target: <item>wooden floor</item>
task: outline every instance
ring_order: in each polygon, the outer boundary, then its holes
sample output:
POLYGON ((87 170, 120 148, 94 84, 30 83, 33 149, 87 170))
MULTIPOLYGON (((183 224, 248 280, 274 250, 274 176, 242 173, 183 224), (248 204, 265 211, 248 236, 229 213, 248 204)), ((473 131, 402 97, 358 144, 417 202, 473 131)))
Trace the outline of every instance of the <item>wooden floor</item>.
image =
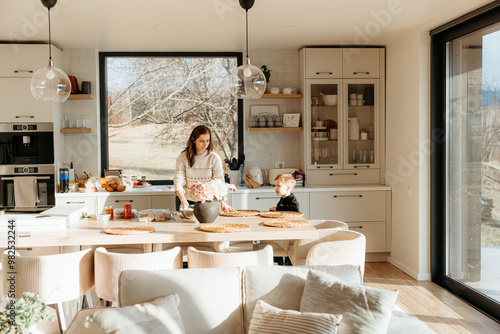
POLYGON ((456 297, 448 291, 429 281, 417 281, 412 278, 389 263, 367 263, 365 268, 364 283, 368 286, 392 290, 399 290, 399 295, 397 305, 411 315, 416 317, 427 324, 426 325, 437 333, 500 333, 500 324, 490 318, 456 297))

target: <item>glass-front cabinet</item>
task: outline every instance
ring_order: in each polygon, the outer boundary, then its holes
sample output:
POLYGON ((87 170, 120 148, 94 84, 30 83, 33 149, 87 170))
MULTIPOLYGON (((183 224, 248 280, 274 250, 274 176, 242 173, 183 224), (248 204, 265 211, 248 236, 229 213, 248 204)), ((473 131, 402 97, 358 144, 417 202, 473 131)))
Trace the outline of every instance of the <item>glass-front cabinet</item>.
POLYGON ((306 116, 307 169, 369 169, 378 168, 378 131, 379 127, 378 106, 378 79, 307 79, 306 84, 306 102, 308 106, 306 116))

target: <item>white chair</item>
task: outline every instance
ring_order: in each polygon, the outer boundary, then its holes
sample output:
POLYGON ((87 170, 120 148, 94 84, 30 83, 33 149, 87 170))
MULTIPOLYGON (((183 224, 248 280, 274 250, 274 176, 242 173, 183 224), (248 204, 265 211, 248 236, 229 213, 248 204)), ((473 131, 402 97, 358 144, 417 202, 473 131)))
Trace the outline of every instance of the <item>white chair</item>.
POLYGON ((94 245, 88 246, 90 245, 81 246, 81 250, 90 248, 94 250, 100 247, 105 248, 109 251, 126 254, 135 254, 148 253, 152 252, 153 247, 152 244, 116 244, 114 245, 94 245))
POLYGON ((326 237, 333 233, 343 230, 348 230, 348 225, 342 221, 334 220, 310 220, 309 223, 313 225, 318 231, 318 237, 314 239, 302 239, 294 240, 291 244, 288 253, 290 260, 294 265, 298 265, 299 259, 305 259, 309 250, 313 245, 317 243, 326 241, 326 237))
POLYGON ((262 249, 254 251, 242 252, 223 253, 202 251, 198 250, 193 247, 188 247, 188 268, 209 268, 222 267, 239 266, 262 265, 273 265, 273 251, 272 247, 268 245, 262 249))
POLYGON ((314 241, 309 244, 310 247, 305 258, 294 258, 295 262, 292 261, 292 264, 297 266, 306 265, 324 265, 349 264, 360 265, 361 275, 362 277, 364 274, 366 243, 366 239, 364 235, 358 232, 342 230, 329 235, 319 241, 314 241))
POLYGON ((118 301, 118 281, 121 271, 126 270, 151 270, 178 269, 182 268, 182 264, 181 251, 180 247, 176 247, 169 250, 158 252, 135 254, 127 254, 108 251, 104 248, 100 247, 95 250, 95 292, 98 297, 108 301, 114 302, 118 301))
POLYGON ((152 249, 153 252, 156 252, 172 248, 177 246, 181 247, 182 253, 182 261, 187 263, 187 248, 191 246, 197 248, 195 249, 204 251, 213 252, 223 252, 227 250, 229 244, 228 240, 223 242, 199 242, 195 243, 191 242, 178 242, 170 244, 166 243, 160 244, 153 244, 152 249))
MULTIPOLYGON (((66 324, 63 310, 62 303, 79 298, 87 294, 91 290, 94 285, 94 252, 90 249, 72 253, 39 256, 24 256, 16 255, 15 261, 16 281, 16 298, 19 298, 23 292, 31 292, 39 294, 47 305, 55 305, 59 326, 61 333, 66 330, 66 324)), ((2 253, 1 261, 3 269, 2 274, 2 281, 6 281, 8 273, 5 269, 8 267, 8 250, 2 253)), ((9 289, 9 285, 3 284, 3 295, 7 295, 9 289)))

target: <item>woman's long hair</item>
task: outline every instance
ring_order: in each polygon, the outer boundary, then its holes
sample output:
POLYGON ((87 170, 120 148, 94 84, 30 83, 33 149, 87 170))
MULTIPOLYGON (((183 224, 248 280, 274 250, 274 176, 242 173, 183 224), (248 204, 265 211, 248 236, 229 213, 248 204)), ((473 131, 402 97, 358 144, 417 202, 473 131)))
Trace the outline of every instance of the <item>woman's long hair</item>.
POLYGON ((193 129, 189 137, 187 144, 186 150, 186 154, 189 164, 190 167, 192 167, 194 163, 194 161, 196 154, 196 147, 195 140, 201 135, 207 134, 210 135, 210 142, 208 147, 207 150, 208 153, 212 152, 213 149, 212 138, 211 130, 207 127, 203 125, 199 125, 193 129))

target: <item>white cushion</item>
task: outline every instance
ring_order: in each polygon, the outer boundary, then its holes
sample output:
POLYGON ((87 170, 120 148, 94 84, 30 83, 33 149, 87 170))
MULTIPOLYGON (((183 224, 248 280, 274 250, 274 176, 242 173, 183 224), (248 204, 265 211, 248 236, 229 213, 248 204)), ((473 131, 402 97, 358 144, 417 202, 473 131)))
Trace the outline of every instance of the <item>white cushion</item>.
POLYGON ((180 303, 178 307, 186 333, 243 333, 242 318, 241 270, 237 267, 221 267, 223 268, 199 269, 178 269, 153 271, 127 270, 121 273, 119 281, 119 306, 128 306, 152 300, 156 298, 173 294, 179 294, 180 303))
POLYGON ((361 284, 362 280, 359 266, 348 264, 344 265, 320 266, 299 267, 291 266, 250 266, 245 269, 243 273, 243 284, 245 300, 244 311, 244 318, 245 328, 248 329, 257 300, 261 299, 269 304, 282 309, 294 310, 298 311, 299 309, 306 278, 310 268, 320 270, 330 274, 345 282, 361 284))
POLYGON ((154 333, 177 334, 183 334, 185 333, 181 317, 177 308, 179 304, 179 296, 175 294, 164 297, 158 298, 150 302, 121 308, 110 308, 96 312, 92 316, 93 322, 103 334, 154 333))
POLYGON ((342 315, 335 315, 323 313, 304 313, 292 310, 283 310, 272 306, 259 299, 256 305, 252 320, 251 320, 248 334, 267 334, 271 333, 290 334, 336 334, 338 329, 338 325, 342 319, 342 315))
POLYGON ((374 334, 380 333, 386 334, 392 314, 392 309, 396 302, 399 292, 397 291, 391 291, 368 287, 363 285, 344 283, 334 276, 315 270, 311 270, 308 274, 301 300, 300 307, 300 312, 315 312, 339 314, 343 314, 344 318, 340 330, 345 333, 374 334))

